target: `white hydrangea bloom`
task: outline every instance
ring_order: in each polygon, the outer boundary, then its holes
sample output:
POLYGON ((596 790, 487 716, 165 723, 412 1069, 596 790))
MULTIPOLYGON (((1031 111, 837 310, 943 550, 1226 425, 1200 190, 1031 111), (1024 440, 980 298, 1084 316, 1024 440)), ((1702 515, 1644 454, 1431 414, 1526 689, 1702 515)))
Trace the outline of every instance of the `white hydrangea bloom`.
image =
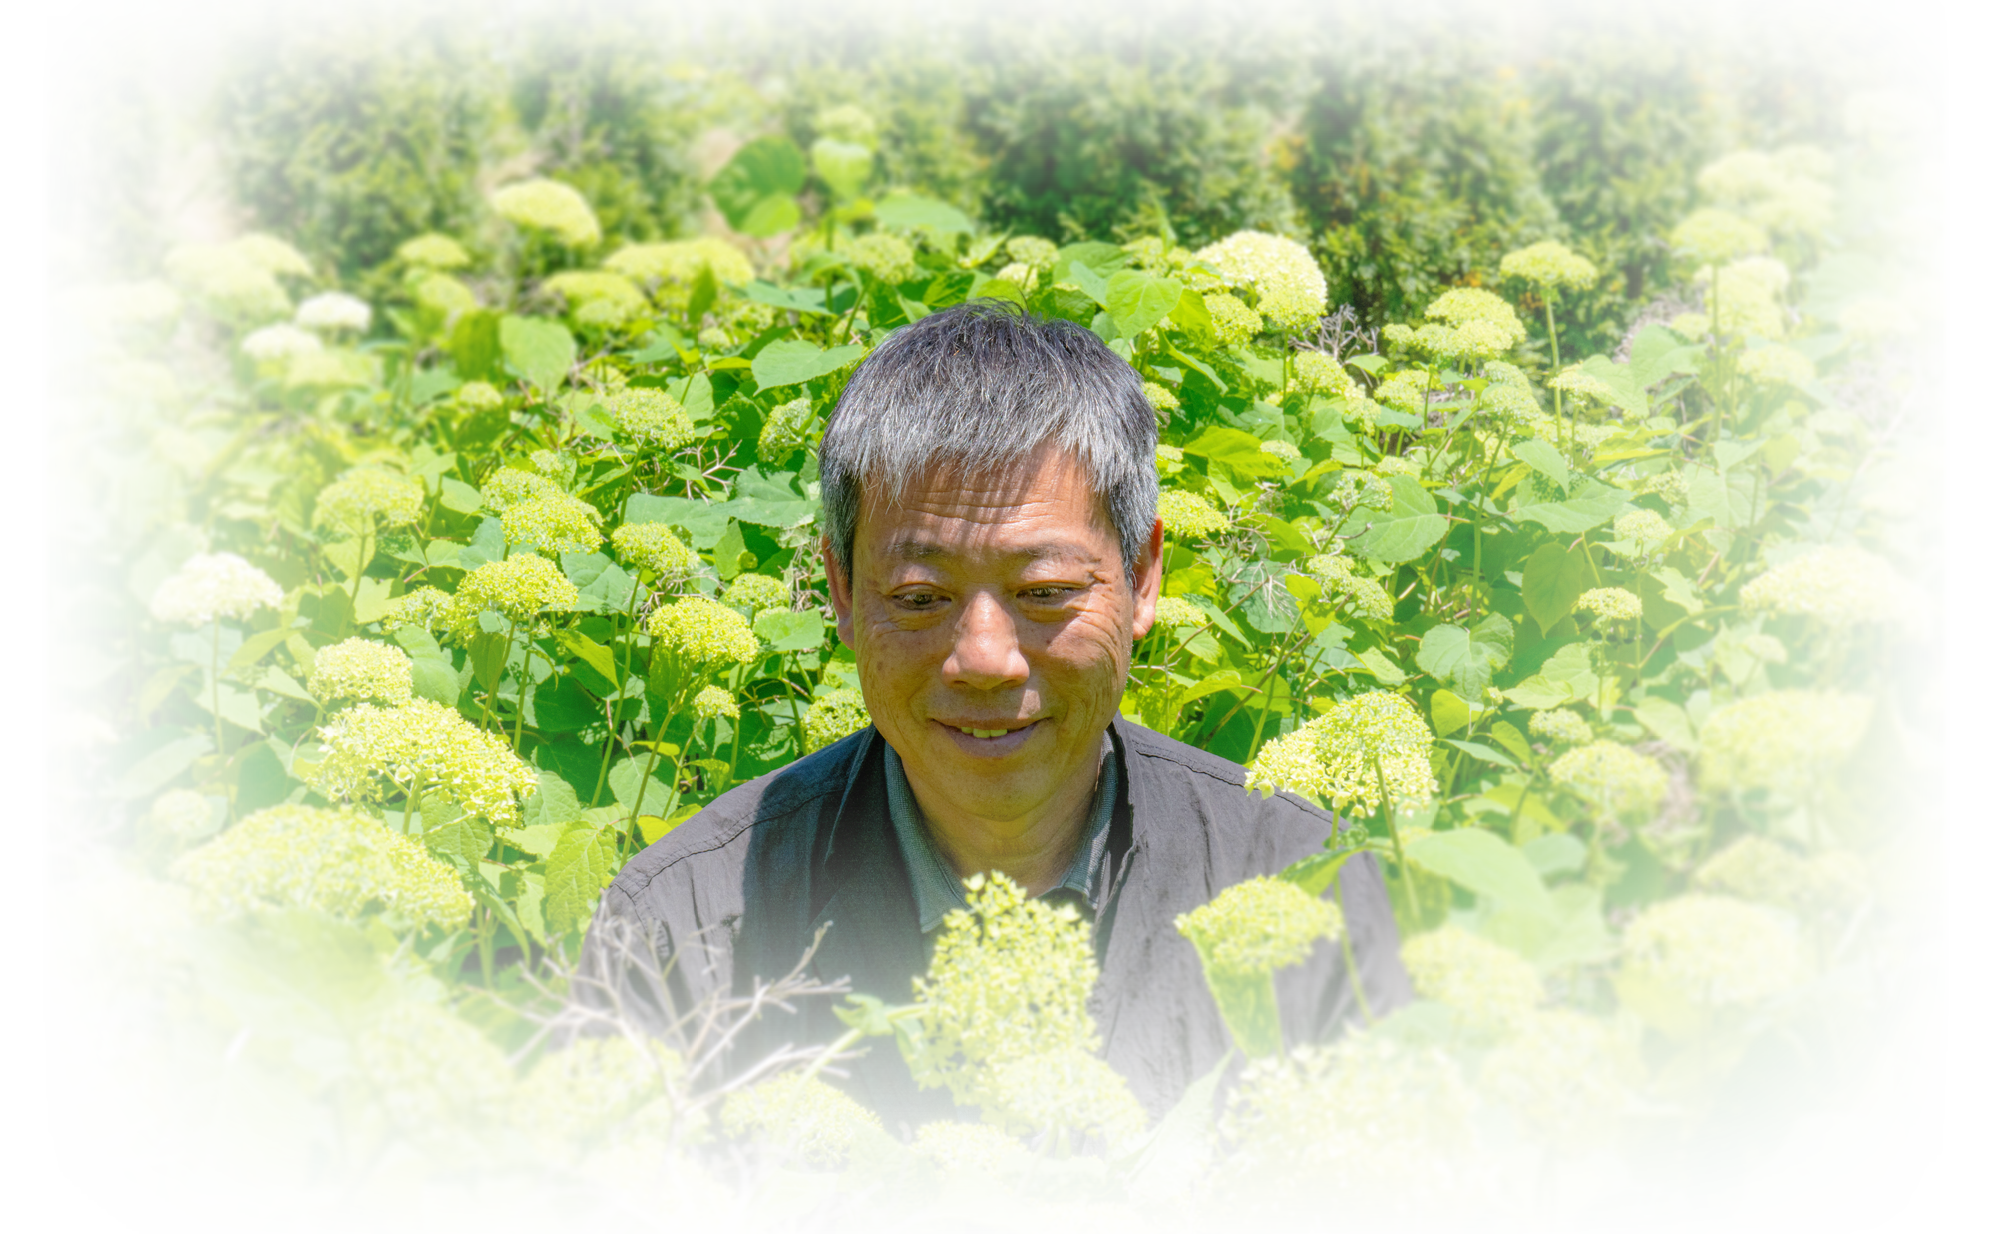
POLYGON ((366 301, 345 292, 331 291, 313 296, 301 302, 296 310, 294 320, 297 325, 310 329, 364 331, 369 327, 372 316, 370 307, 366 301))
POLYGON ((155 591, 149 608, 155 620, 198 627, 223 617, 245 619, 261 608, 277 608, 283 601, 284 591, 268 575, 234 553, 221 553, 193 556, 155 591))

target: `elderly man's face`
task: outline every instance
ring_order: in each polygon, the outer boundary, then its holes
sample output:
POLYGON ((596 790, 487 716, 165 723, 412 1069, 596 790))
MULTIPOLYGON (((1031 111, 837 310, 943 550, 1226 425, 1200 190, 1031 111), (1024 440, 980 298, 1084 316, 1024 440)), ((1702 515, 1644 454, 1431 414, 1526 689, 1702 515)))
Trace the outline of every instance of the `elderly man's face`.
POLYGON ((1043 449, 1011 475, 968 479, 946 473, 914 487, 899 505, 865 501, 855 536, 853 579, 828 566, 841 637, 855 651, 863 693, 876 725, 901 756, 918 795, 990 822, 1033 821, 1093 784, 1102 733, 1113 717, 1127 676, 1133 640, 1151 627, 1160 582, 1158 529, 1139 565, 1136 589, 1127 579, 1118 538, 1084 471, 1068 454, 1043 449))

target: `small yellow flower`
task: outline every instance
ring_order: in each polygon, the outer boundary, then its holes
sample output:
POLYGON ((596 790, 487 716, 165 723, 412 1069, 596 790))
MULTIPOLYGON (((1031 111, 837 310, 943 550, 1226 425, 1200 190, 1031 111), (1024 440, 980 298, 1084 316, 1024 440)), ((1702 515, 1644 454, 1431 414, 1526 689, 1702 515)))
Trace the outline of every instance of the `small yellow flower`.
POLYGON ((807 753, 814 752, 868 726, 872 721, 860 692, 849 689, 840 689, 814 700, 807 710, 804 719, 807 753))
POLYGON ((372 700, 395 705, 409 700, 412 686, 412 663, 410 657, 398 648, 363 638, 351 638, 315 652, 308 690, 323 703, 339 699, 372 700))
POLYGON ((1164 524, 1167 534, 1187 538, 1203 538, 1225 530, 1229 525, 1229 519, 1219 512, 1202 496, 1182 490, 1167 490, 1159 495, 1158 516, 1164 524))

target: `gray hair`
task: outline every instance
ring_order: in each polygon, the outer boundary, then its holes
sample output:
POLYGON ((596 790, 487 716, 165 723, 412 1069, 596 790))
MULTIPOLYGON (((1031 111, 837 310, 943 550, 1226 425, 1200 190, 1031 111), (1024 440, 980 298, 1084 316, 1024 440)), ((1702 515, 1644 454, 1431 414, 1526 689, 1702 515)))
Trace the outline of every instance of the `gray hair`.
POLYGON ((933 314, 895 332, 860 365, 841 395, 820 446, 820 480, 826 527, 840 568, 852 578, 854 538, 866 485, 888 501, 899 500, 916 478, 948 468, 971 474, 1001 473, 1045 445, 1055 445, 1082 463, 1118 534, 1128 579, 1148 544, 1157 514, 1156 421, 1138 373, 1091 332, 1067 320, 1038 318, 1003 300, 975 300, 933 314))

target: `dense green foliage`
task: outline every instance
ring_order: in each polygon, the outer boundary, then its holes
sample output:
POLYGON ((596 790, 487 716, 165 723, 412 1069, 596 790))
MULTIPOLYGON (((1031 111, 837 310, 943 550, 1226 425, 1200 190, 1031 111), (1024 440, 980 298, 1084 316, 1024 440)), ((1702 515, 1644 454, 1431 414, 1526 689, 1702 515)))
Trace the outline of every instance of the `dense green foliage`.
POLYGON ((222 43, 211 109, 230 194, 259 227, 287 234, 308 252, 336 261, 345 273, 379 264, 406 237, 459 225, 472 205, 472 182, 493 123, 494 85, 484 66, 483 4, 475 0, 357 0, 335 5, 309 0, 216 0, 216 22, 222 43))
POLYGON ((145 84, 154 63, 154 43, 145 0, 61 0, 48 6, 48 44, 44 90, 46 153, 42 158, 44 206, 49 226, 88 240, 103 267, 116 272, 136 269, 154 248, 154 221, 145 199, 160 161, 160 108, 145 84))
POLYGON ((278 1085, 329 1098, 331 1168, 366 1178, 395 1144, 444 1169, 570 1171, 746 1140, 810 1169, 983 1171, 1089 1196, 1166 1194, 1196 1176, 1228 1203, 1286 1203, 1306 1187, 1351 1186, 1385 1204, 1550 1200, 1502 1182, 1518 1150, 1564 1169, 1608 1145, 1661 1181, 1744 1147, 1743 1076, 1781 1052, 1778 1088, 1803 1093, 1851 1065, 1880 950, 1872 933, 1914 719, 1892 654, 1924 625, 1905 557, 1894 430, 1913 319, 1876 284, 1893 253, 1832 187, 1894 174, 1880 143, 1722 151, 1669 79, 1621 84, 1617 49, 1512 83, 1470 62, 1344 52, 1282 160, 1314 247, 1270 235, 1291 215, 1238 112, 1193 106, 1212 67, 1173 58, 1118 70, 1108 96, 1086 89, 1085 59, 1022 90, 1010 67, 942 82, 914 55, 867 74, 824 64, 704 183, 715 226, 699 240, 648 242, 691 225, 690 141, 673 116, 758 115, 754 92, 620 65, 612 42, 525 54, 507 106, 546 160, 471 191, 503 102, 371 56, 349 67, 382 110, 328 111, 341 61, 283 79, 237 123, 239 187, 300 246, 256 235, 161 254, 165 275, 80 296, 101 388, 86 430, 101 474, 86 669, 118 723, 100 773, 135 895, 181 925, 148 980, 186 1028, 151 1047, 175 1065, 229 1051, 278 1085), (1357 823, 1328 853, 1224 895, 1181 925, 1252 1068, 1212 1128, 1213 1076, 1154 1131, 1094 1055, 1088 946, 996 881, 905 1007, 850 1004, 848 1040, 890 1036, 920 1075, 985 1111, 987 1128, 924 1128, 910 1154, 817 1073, 832 1057, 813 1042, 761 1088, 721 1091, 701 1039, 547 1049, 567 963, 611 874, 721 793, 865 724, 851 654, 832 639, 819 544, 815 442, 848 374, 890 330, 976 296, 1083 323, 1137 368, 1160 415, 1167 600, 1135 655, 1126 715, 1249 766, 1256 785, 1302 792, 1357 823), (1383 861, 1420 1002, 1320 1051, 1277 1052, 1270 976, 1342 929, 1311 897, 1358 851, 1383 861), (478 156, 375 154, 355 133, 420 114, 478 156), (1233 148, 1220 170, 1186 151, 1233 148))
POLYGON ((1094 0, 1054 8, 1015 0, 975 0, 965 25, 966 119, 989 160, 985 211, 994 226, 1064 240, 1169 232, 1194 247, 1244 227, 1289 230, 1292 207, 1267 149, 1273 113, 1294 106, 1311 81, 1304 71, 1313 30, 1301 0, 1148 0, 1147 4, 1094 0))
POLYGON ((676 106, 686 91, 667 71, 687 40, 678 8, 666 0, 620 0, 617 5, 575 0, 543 0, 520 17, 520 61, 514 75, 514 110, 548 155, 543 171, 594 201, 606 233, 642 240, 679 231, 698 201, 698 187, 687 147, 692 135, 687 106, 676 106))
POLYGON ((1501 252, 1558 232, 1559 225, 1535 177, 1526 104, 1513 68, 1509 10, 1502 0, 1426 0, 1417 4, 1377 0, 1318 0, 1318 86, 1309 98, 1292 181, 1336 303, 1351 302, 1370 325, 1418 313, 1438 284, 1492 282, 1501 252))
POLYGON ((1740 0, 1736 6, 1736 104, 1744 139, 1760 146, 1783 146, 1792 142, 1838 142, 1844 135, 1839 109, 1856 90, 1907 90, 1944 111, 1944 5, 1936 0, 1740 0))

